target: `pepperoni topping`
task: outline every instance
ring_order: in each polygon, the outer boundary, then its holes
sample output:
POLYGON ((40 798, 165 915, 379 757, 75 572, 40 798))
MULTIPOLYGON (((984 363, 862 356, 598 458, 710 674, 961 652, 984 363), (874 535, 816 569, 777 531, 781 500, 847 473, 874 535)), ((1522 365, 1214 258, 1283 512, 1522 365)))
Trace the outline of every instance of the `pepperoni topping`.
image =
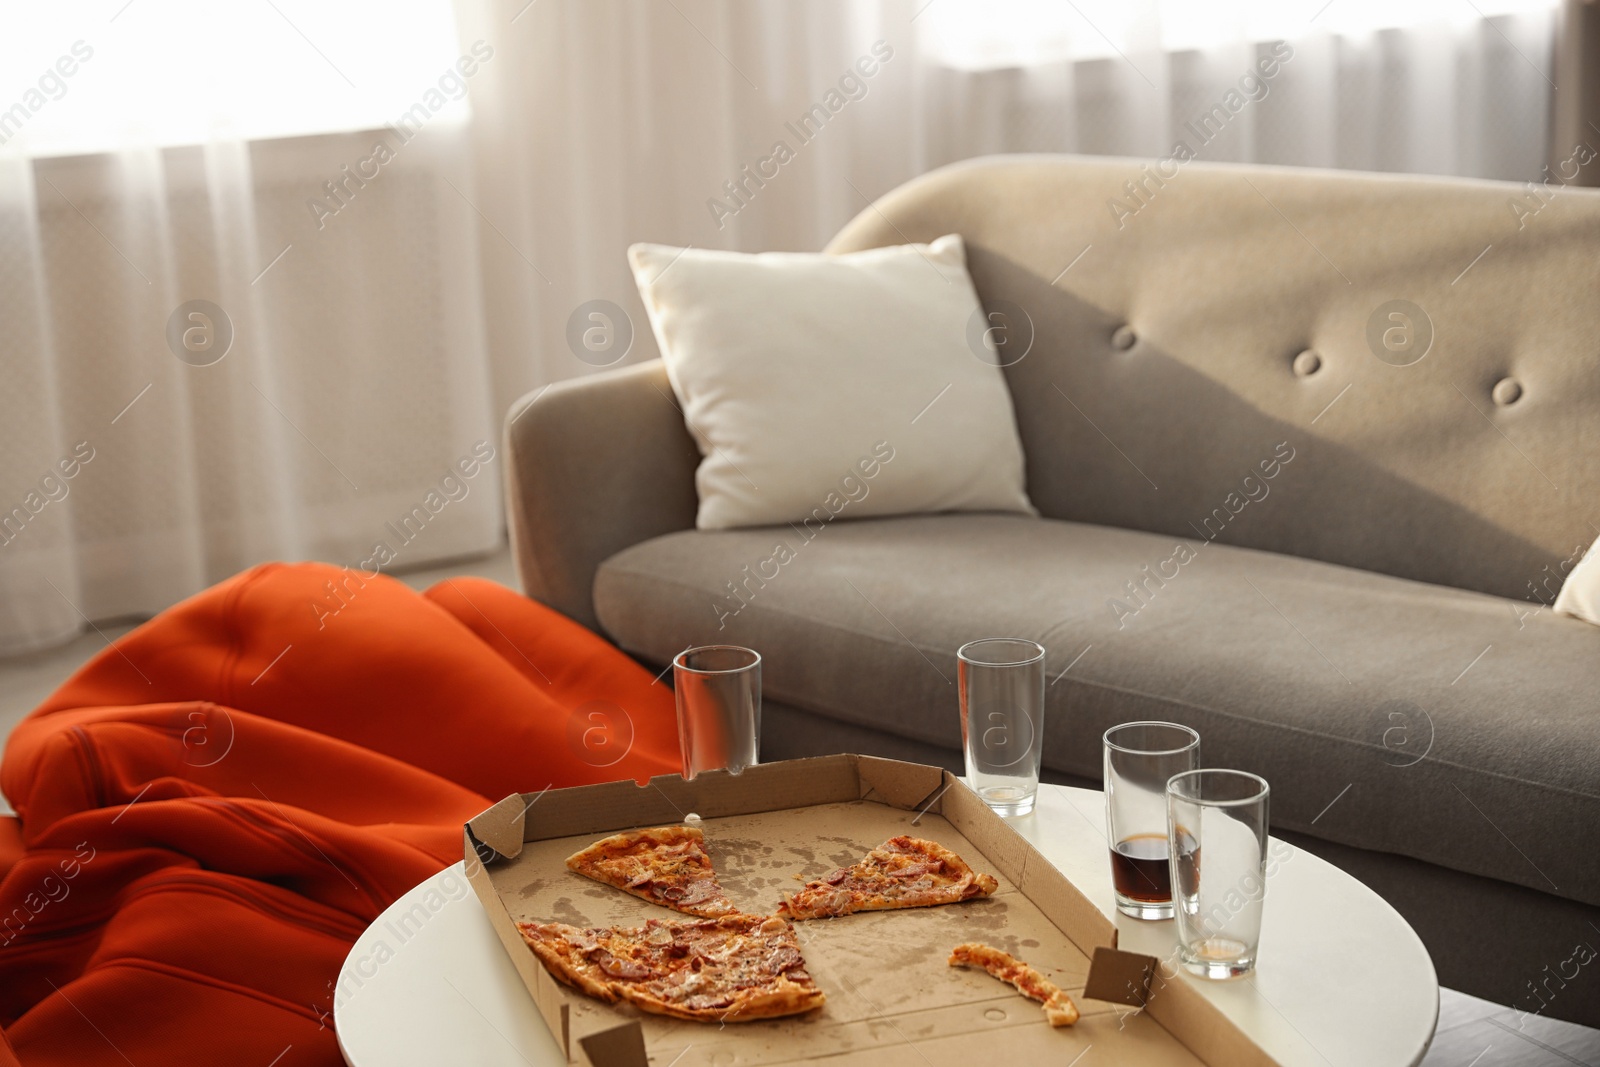
POLYGON ((766 960, 766 968, 774 974, 779 974, 801 966, 803 962, 802 956, 796 948, 788 945, 781 945, 766 960))
POLYGON ((887 872, 888 877, 896 879, 912 879, 928 873, 931 865, 924 863, 914 863, 898 869, 887 872))
POLYGON ((719 887, 716 882, 710 879, 697 879, 689 884, 684 890, 681 899, 682 903, 697 903, 719 896, 719 887))
POLYGON ((632 960, 621 959, 602 949, 595 954, 594 961, 601 970, 613 977, 634 980, 641 980, 650 977, 650 969, 642 963, 632 960))

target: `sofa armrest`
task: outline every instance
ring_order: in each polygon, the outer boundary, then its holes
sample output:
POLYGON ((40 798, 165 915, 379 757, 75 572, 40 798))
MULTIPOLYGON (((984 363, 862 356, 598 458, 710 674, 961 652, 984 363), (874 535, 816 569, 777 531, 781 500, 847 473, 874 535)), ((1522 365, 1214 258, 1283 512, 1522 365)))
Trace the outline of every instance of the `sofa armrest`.
POLYGON ((508 519, 513 555, 524 593, 593 629, 600 629, 593 602, 593 583, 599 564, 616 552, 653 537, 694 526, 697 504, 694 476, 700 457, 678 409, 662 362, 658 359, 555 384, 518 399, 507 414, 504 437, 508 519))

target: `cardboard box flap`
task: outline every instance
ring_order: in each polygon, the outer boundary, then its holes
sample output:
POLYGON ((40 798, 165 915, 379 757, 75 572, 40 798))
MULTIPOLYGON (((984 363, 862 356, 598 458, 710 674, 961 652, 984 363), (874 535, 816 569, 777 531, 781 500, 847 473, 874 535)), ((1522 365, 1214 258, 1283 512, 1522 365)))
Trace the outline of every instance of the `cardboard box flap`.
POLYGON ((1158 961, 1155 957, 1120 951, 1114 948, 1098 947, 1094 951, 1084 991, 1085 997, 1142 1008, 1147 1004, 1158 961))
POLYGON ((674 774, 654 777, 649 787, 670 802, 678 819, 692 811, 705 818, 814 806, 835 801, 842 795, 854 795, 859 788, 858 761, 865 759, 851 753, 752 766, 736 776, 722 770, 703 772, 689 782, 674 774))
POLYGON ((521 793, 513 793, 465 823, 468 838, 480 861, 486 865, 501 859, 511 859, 520 854, 524 840, 524 824, 527 811, 531 803, 521 793))
POLYGON ((591 1062, 598 1064, 604 1063, 616 1067, 649 1067, 649 1059, 646 1049, 642 1026, 638 1021, 631 1021, 626 1024, 579 1038, 579 1043, 591 1062))
POLYGON ((860 799, 874 801, 909 810, 938 812, 939 798, 953 781, 941 768, 869 756, 857 756, 857 773, 861 784, 860 799))
POLYGON ((841 793, 854 795, 859 789, 855 755, 836 755, 754 766, 735 776, 721 770, 704 772, 689 782, 677 775, 659 775, 643 786, 628 780, 581 787, 586 791, 584 805, 537 804, 537 797, 530 798, 521 838, 526 841, 591 834, 609 834, 633 828, 681 823, 692 813, 708 818, 759 811, 809 806, 837 800, 841 793))

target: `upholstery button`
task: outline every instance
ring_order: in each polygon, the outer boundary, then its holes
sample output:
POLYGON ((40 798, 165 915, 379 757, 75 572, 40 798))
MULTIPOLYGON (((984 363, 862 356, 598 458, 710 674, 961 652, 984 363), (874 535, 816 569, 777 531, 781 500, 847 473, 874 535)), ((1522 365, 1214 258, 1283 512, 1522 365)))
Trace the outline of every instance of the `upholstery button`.
POLYGON ((1299 377, 1307 377, 1317 372, 1322 364, 1321 357, 1313 349, 1306 349, 1298 354, 1294 359, 1292 365, 1293 372, 1299 377))
POLYGON ((1522 386, 1513 378, 1507 377, 1502 379, 1493 387, 1492 398, 1497 405, 1507 406, 1517 401, 1522 394, 1522 386))
POLYGON ((1123 325, 1116 329, 1111 336, 1111 343, 1117 350, 1128 350, 1137 342, 1137 335, 1129 325, 1123 325))

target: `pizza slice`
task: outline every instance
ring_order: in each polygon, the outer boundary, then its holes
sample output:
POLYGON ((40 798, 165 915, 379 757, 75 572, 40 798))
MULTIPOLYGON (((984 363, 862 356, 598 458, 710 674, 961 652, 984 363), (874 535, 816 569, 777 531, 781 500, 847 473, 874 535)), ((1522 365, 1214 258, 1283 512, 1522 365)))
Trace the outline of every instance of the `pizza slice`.
POLYGON ((853 866, 836 870, 784 898, 776 913, 783 917, 802 920, 846 915, 859 911, 922 907, 954 903, 992 894, 998 886, 992 875, 977 873, 955 853, 934 842, 901 835, 886 841, 853 866))
POLYGON ((567 858, 566 865, 571 870, 664 907, 706 919, 736 914, 737 910, 719 884, 710 858, 705 849, 703 833, 697 828, 670 826, 621 833, 601 840, 567 858))
POLYGON ((999 980, 1008 982, 1024 995, 1041 1003, 1051 1027, 1071 1026, 1079 1019, 1078 1008, 1068 995, 1036 970, 1001 950, 978 943, 963 943, 954 949, 948 960, 950 966, 980 967, 999 980))
POLYGON ((627 1001, 647 1012, 695 1021, 740 1022, 794 1015, 822 1006, 826 998, 805 968, 793 927, 778 917, 737 915, 697 921, 649 920, 642 928, 580 928, 558 923, 517 923, 523 939, 552 975, 564 983, 605 1002, 627 1001))

